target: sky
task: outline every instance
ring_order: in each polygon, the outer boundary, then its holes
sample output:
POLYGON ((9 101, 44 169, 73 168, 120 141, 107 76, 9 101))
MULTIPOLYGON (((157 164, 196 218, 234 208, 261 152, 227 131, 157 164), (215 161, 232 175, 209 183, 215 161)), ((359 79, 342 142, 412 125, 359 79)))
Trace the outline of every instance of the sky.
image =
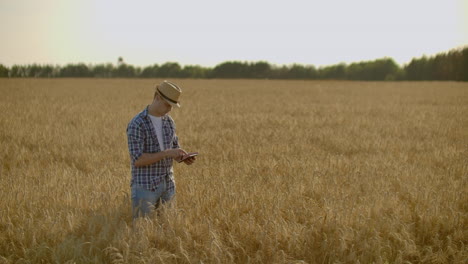
POLYGON ((165 0, 0 0, 0 63, 9 67, 15 64, 25 65, 34 63, 60 65, 71 63, 84 63, 89 64, 116 63, 119 56, 127 63, 136 66, 146 66, 168 62, 177 62, 182 65, 197 65, 212 67, 226 61, 265 61, 277 65, 299 64, 321 66, 371 60, 389 56, 402 66, 414 57, 429 56, 468 45, 468 1, 464 0, 299 0, 278 1, 274 0, 165 0))

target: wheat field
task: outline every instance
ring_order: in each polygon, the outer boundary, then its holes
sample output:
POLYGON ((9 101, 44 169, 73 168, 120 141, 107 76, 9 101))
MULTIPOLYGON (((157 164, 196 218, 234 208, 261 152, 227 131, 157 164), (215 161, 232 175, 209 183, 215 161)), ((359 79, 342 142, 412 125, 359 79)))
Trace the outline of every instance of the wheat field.
POLYGON ((162 80, 114 79, 0 79, 0 263, 468 263, 468 84, 452 82, 361 82, 250 80, 171 80, 183 87, 182 108, 171 111, 182 147, 188 151, 197 151, 201 154, 194 165, 176 164, 174 169, 177 187, 176 203, 170 208, 163 208, 154 218, 141 220, 136 227, 132 222, 129 195, 130 168, 125 130, 129 120, 151 102, 155 84, 162 80))

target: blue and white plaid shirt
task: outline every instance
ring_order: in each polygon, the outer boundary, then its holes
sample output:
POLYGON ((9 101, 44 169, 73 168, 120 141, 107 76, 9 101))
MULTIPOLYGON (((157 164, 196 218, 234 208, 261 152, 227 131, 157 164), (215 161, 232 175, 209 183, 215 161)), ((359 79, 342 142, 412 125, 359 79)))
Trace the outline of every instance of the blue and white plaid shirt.
MULTIPOLYGON (((163 159, 158 162, 146 166, 136 167, 134 165, 135 161, 144 153, 156 153, 161 151, 154 127, 148 114, 148 107, 135 116, 129 123, 127 129, 128 147, 131 160, 131 186, 135 185, 153 191, 157 188, 156 187, 163 179, 167 179, 167 190, 176 188, 172 169, 173 158, 167 158, 163 159)), ((175 130, 175 123, 169 115, 162 116, 163 142, 165 149, 180 148, 175 130)))

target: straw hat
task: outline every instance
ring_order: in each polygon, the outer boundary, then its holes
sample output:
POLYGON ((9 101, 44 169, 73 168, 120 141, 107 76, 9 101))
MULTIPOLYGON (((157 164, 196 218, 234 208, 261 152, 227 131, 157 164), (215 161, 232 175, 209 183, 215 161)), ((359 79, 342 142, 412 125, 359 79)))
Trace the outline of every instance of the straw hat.
POLYGON ((170 82, 166 81, 165 81, 156 87, 157 91, 162 98, 171 105, 173 106, 180 107, 179 100, 180 95, 182 91, 181 90, 178 86, 170 82))

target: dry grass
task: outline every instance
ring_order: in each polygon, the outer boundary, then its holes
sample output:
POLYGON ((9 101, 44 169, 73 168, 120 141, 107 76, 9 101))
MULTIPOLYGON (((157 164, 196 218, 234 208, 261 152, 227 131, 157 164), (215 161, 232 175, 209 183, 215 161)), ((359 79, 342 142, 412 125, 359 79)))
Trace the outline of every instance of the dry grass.
POLYGON ((177 206, 142 224, 139 230, 132 230, 129 196, 129 162, 125 131, 128 121, 151 101, 154 84, 160 80, 62 80, 0 79, 0 263, 279 263, 466 263, 468 256, 468 84, 449 82, 394 83, 245 80, 174 80, 184 88, 182 109, 172 111, 182 145, 189 151, 198 151, 202 154, 194 166, 176 165, 177 206))

